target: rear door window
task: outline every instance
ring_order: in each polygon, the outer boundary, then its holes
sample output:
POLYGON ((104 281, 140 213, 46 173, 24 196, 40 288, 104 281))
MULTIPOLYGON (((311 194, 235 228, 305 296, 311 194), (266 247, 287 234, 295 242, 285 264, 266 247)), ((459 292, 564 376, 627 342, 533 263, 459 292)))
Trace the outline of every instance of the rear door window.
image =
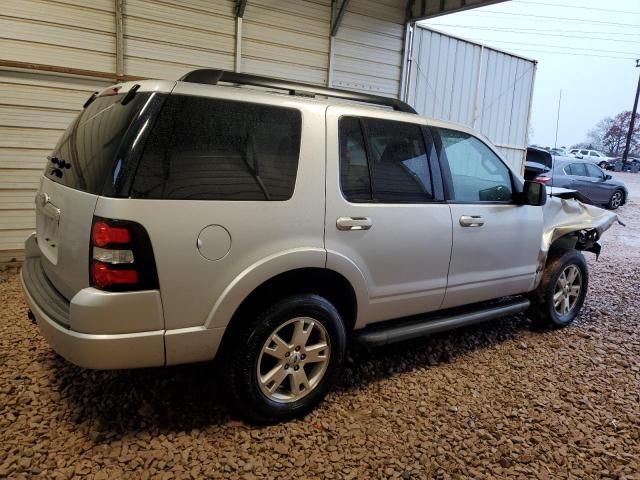
POLYGON ((574 164, 570 164, 567 168, 567 172, 569 175, 576 176, 587 176, 585 165, 586 164, 578 163, 572 163, 574 164))
POLYGON ((301 137, 301 112, 295 109, 261 104, 182 95, 171 95, 167 100, 149 137, 132 187, 132 196, 136 198, 214 200, 256 200, 281 201, 289 199, 293 194, 297 171, 301 137))
POLYGON ((425 144, 421 127, 417 124, 377 119, 363 119, 366 137, 369 145, 370 154, 369 158, 372 166, 375 197, 378 201, 385 203, 417 203, 434 200, 433 188, 425 144))
POLYGON ((352 202, 374 201, 380 203, 426 203, 434 200, 434 185, 422 128, 416 124, 378 119, 353 117, 341 117, 339 125, 340 149, 340 180, 343 193, 346 199, 352 202))
POLYGON ((340 179, 342 191, 346 199, 352 202, 363 202, 372 200, 372 195, 369 166, 366 153, 366 149, 359 119, 355 117, 345 117, 340 120, 339 127, 340 149, 340 179))

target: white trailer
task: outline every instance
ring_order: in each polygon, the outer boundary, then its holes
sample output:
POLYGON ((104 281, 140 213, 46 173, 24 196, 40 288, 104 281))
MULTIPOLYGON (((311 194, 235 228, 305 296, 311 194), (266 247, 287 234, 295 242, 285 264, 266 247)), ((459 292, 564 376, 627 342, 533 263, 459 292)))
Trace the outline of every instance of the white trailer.
POLYGON ((496 145, 504 159, 518 171, 523 172, 534 83, 537 62, 532 60, 418 25, 414 24, 408 27, 404 76, 405 89, 401 96, 421 114, 428 117, 455 122, 475 129, 483 134, 496 145))

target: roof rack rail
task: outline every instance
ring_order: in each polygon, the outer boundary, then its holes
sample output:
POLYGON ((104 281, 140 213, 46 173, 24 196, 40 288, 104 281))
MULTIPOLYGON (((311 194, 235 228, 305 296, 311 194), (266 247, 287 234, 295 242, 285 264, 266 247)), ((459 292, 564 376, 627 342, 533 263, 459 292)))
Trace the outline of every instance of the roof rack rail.
POLYGON ((295 82, 257 75, 212 69, 197 69, 186 74, 178 81, 215 85, 221 82, 255 86, 266 88, 285 90, 291 95, 320 95, 329 97, 362 102, 389 107, 402 112, 418 114, 409 104, 397 99, 376 95, 318 86, 299 82, 295 82))

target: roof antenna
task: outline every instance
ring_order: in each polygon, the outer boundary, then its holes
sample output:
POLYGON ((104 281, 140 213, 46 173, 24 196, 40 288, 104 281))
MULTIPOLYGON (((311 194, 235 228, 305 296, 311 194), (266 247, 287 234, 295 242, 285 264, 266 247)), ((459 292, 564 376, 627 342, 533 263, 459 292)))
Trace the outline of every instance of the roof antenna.
MULTIPOLYGON (((554 149, 557 148, 557 144, 559 127, 560 111, 561 107, 562 93, 562 89, 559 90, 559 96, 557 114, 556 128, 555 137, 554 149)), ((551 171, 551 193, 552 193, 554 178, 554 168, 555 156, 556 155, 552 154, 551 171)))

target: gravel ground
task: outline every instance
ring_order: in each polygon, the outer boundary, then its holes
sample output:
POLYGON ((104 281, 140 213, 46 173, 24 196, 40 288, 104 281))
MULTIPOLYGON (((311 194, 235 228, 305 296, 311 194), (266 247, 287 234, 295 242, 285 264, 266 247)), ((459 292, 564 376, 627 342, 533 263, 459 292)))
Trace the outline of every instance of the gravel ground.
POLYGON ((16 272, 0 272, 0 478, 206 478, 500 478, 640 478, 640 312, 637 297, 640 285, 640 175, 618 174, 636 191, 629 204, 619 210, 629 227, 615 226, 605 235, 603 253, 598 262, 588 253, 592 284, 583 312, 574 326, 560 331, 534 331, 525 317, 519 316, 382 349, 352 352, 344 376, 326 402, 303 420, 258 429, 232 419, 218 398, 225 385, 215 385, 212 365, 195 365, 153 370, 106 372, 85 371, 57 358, 27 318, 16 272))

